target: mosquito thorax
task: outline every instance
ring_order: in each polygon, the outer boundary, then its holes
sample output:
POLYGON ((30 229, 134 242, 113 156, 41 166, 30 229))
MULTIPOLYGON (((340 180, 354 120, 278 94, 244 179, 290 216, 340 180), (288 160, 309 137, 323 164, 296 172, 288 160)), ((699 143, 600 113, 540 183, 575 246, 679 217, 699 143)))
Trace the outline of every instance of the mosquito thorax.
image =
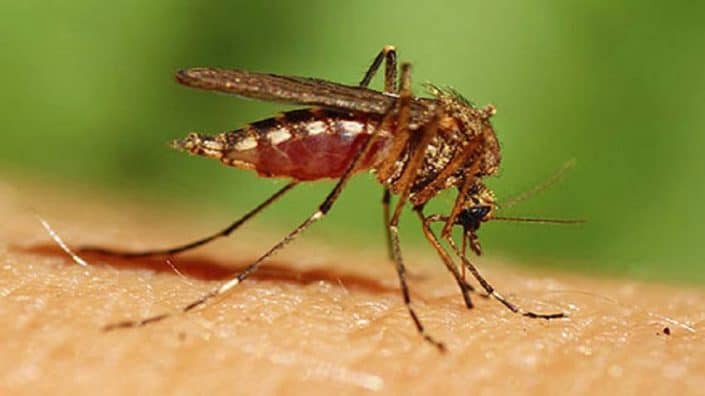
POLYGON ((490 176, 498 170, 501 157, 499 144, 490 120, 496 113, 496 108, 492 103, 480 108, 452 88, 441 88, 427 83, 427 89, 436 99, 443 108, 446 116, 441 119, 440 129, 447 132, 454 130, 467 141, 474 140, 481 136, 482 142, 478 152, 480 161, 479 176, 490 176))

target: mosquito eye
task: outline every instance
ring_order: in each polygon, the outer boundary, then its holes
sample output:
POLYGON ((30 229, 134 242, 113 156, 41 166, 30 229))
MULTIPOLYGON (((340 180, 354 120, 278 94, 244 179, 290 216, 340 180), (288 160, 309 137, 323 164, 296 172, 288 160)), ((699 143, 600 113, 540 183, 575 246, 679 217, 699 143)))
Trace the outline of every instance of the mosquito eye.
POLYGON ((490 211, 490 206, 478 205, 465 209, 459 213, 457 221, 459 225, 460 224, 464 227, 466 231, 474 231, 479 228, 481 223, 485 217, 490 211))
POLYGON ((478 220, 482 219, 489 213, 490 209, 488 206, 475 206, 471 208, 470 207, 470 212, 471 216, 478 220))

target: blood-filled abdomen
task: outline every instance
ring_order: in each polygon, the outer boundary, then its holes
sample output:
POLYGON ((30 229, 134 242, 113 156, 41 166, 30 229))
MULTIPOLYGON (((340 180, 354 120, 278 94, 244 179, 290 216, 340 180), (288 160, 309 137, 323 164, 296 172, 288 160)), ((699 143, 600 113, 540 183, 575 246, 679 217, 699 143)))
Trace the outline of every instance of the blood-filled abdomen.
MULTIPOLYGON (((199 155, 216 158, 229 165, 254 170, 264 177, 286 177, 302 181, 341 177, 350 164, 357 152, 363 148, 364 144, 380 123, 380 119, 357 113, 344 113, 318 109, 305 109, 285 113, 280 116, 253 123, 242 129, 213 136, 190 134, 186 139, 176 142, 175 146, 199 155)), ((377 157, 389 140, 389 134, 382 130, 380 136, 357 169, 359 171, 374 166, 377 157)))

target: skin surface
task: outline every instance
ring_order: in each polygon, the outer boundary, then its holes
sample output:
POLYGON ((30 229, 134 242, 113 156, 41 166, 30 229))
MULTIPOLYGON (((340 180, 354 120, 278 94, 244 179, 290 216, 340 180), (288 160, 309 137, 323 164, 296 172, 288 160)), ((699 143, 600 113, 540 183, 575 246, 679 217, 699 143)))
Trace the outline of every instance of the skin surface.
POLYGON ((569 318, 547 322, 514 315, 496 302, 475 295, 476 308, 468 312, 453 280, 430 250, 405 249, 414 304, 430 333, 447 344, 448 353, 442 354, 419 338, 402 302, 392 264, 388 263, 381 244, 370 252, 349 252, 303 237, 223 299, 194 312, 138 329, 102 332, 104 324, 174 310, 200 296, 250 262, 284 231, 263 231, 248 226, 233 237, 171 261, 179 273, 163 260, 121 260, 98 256, 82 256, 89 264, 86 268, 73 261, 44 230, 34 214, 40 214, 66 242, 118 246, 137 249, 187 241, 223 226, 216 216, 204 216, 195 210, 165 215, 100 198, 90 199, 43 189, 0 185, 0 215, 4 220, 0 238, 0 394, 303 394, 538 394, 703 394, 705 366, 705 292, 689 288, 519 270, 485 259, 478 261, 485 275, 501 292, 526 308, 541 311, 567 311, 569 318))

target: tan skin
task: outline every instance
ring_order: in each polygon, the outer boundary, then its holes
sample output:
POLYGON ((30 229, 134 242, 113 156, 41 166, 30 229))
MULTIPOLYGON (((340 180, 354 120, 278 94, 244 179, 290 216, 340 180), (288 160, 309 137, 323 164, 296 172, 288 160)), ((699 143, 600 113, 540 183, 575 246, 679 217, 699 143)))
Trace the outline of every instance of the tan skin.
POLYGON ((66 242, 99 244, 138 249, 163 246, 175 240, 187 240, 218 226, 222 216, 195 208, 167 211, 150 208, 132 208, 123 202, 109 202, 108 196, 69 195, 27 187, 1 191, 0 214, 5 221, 0 234, 0 394, 336 394, 381 393, 498 394, 701 394, 705 367, 705 340, 703 334, 705 293, 693 289, 510 268, 489 258, 479 262, 488 280, 527 309, 565 311, 569 318, 549 321, 530 319, 513 314, 495 301, 474 296, 475 308, 468 311, 455 283, 431 249, 408 249, 409 283, 415 307, 429 330, 449 347, 443 355, 418 335, 399 296, 397 279, 387 260, 382 239, 366 253, 318 243, 314 234, 294 244, 227 295, 192 312, 140 328, 103 332, 100 328, 111 322, 176 310, 237 272, 285 230, 263 231, 251 226, 230 238, 171 261, 183 277, 161 259, 122 260, 86 254, 89 267, 81 267, 57 246, 37 221, 34 212, 45 218, 66 242))

